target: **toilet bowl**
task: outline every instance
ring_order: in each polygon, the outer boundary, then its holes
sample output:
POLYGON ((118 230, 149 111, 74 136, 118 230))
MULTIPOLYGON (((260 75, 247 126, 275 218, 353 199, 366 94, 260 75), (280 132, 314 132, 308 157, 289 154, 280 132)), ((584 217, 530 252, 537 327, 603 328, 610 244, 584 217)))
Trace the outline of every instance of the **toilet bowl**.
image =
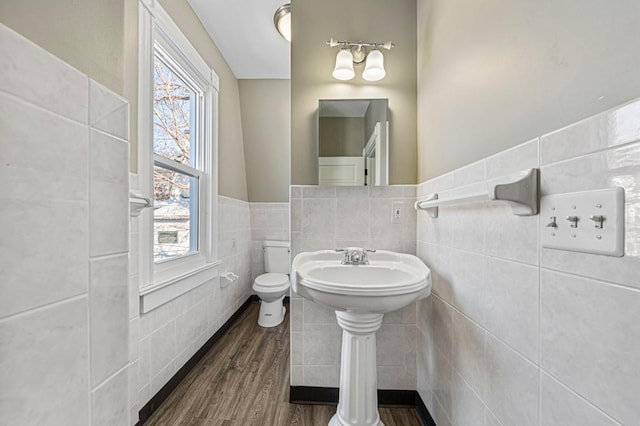
POLYGON ((264 327, 274 327, 283 322, 286 313, 286 309, 283 305, 284 298, 288 293, 290 285, 288 273, 290 268, 289 247, 288 242, 278 241, 264 241, 263 246, 265 270, 266 272, 255 279, 252 288, 261 301, 258 321, 258 325, 264 327))
POLYGON ((288 275, 280 273, 266 273, 257 277, 253 285, 253 290, 261 300, 258 324, 263 327, 274 327, 280 324, 284 319, 286 309, 283 305, 283 298, 287 295, 289 288, 289 279, 288 275))

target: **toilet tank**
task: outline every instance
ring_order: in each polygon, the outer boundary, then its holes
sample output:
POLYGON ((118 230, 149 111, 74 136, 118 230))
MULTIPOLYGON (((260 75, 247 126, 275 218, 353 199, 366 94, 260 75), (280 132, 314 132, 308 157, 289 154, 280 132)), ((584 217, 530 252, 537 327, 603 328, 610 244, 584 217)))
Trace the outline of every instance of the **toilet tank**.
POLYGON ((264 260, 265 272, 272 273, 280 273, 289 274, 290 270, 290 259, 289 242, 285 241, 269 241, 265 240, 263 243, 264 260))

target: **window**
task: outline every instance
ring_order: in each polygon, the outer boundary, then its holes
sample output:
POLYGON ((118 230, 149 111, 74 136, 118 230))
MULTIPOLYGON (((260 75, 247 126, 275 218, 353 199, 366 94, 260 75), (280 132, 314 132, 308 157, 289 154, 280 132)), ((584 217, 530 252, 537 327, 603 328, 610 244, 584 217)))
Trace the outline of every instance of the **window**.
POLYGON ((154 261, 159 262, 192 253, 198 253, 199 203, 199 183, 205 171, 196 154, 203 149, 198 132, 202 125, 198 117, 198 111, 201 107, 203 94, 195 85, 187 83, 188 77, 167 55, 158 50, 154 56, 153 106, 154 200, 154 261))
POLYGON ((217 94, 218 78, 160 6, 155 2, 140 0, 140 44, 138 132, 138 177, 142 194, 153 199, 153 208, 140 215, 140 283, 143 313, 213 278, 211 269, 217 265, 215 237, 216 230, 217 174, 215 169, 217 152, 217 94))

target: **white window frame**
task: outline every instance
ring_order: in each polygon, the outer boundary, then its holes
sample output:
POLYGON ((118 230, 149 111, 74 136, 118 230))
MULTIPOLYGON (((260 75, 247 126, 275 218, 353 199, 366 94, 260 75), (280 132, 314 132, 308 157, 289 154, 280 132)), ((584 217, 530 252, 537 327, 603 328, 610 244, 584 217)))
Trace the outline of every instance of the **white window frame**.
MULTIPOLYGON (((202 149, 197 149, 198 161, 203 171, 199 178, 199 188, 198 251, 154 263, 153 222, 153 209, 145 209, 140 216, 139 249, 139 283, 141 299, 141 311, 145 313, 167 302, 216 277, 218 273, 216 266, 221 263, 217 258, 217 196, 218 190, 217 171, 218 96, 219 78, 197 52, 156 0, 139 0, 139 78, 138 101, 138 169, 140 190, 143 196, 153 199, 154 192, 153 169, 155 160, 166 168, 167 162, 153 152, 153 65, 157 48, 164 60, 167 56, 172 62, 187 73, 189 77, 202 91, 202 101, 198 119, 204 126, 197 129, 203 141, 202 149)), ((181 171, 177 162, 169 167, 181 171)))

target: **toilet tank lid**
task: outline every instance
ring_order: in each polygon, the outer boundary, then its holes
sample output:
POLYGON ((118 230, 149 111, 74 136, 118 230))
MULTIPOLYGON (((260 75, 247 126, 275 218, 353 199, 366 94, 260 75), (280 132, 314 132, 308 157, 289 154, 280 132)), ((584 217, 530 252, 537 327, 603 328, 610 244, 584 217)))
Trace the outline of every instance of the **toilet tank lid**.
POLYGON ((289 243, 290 242, 286 241, 285 241, 263 240, 263 247, 289 247, 289 243))

